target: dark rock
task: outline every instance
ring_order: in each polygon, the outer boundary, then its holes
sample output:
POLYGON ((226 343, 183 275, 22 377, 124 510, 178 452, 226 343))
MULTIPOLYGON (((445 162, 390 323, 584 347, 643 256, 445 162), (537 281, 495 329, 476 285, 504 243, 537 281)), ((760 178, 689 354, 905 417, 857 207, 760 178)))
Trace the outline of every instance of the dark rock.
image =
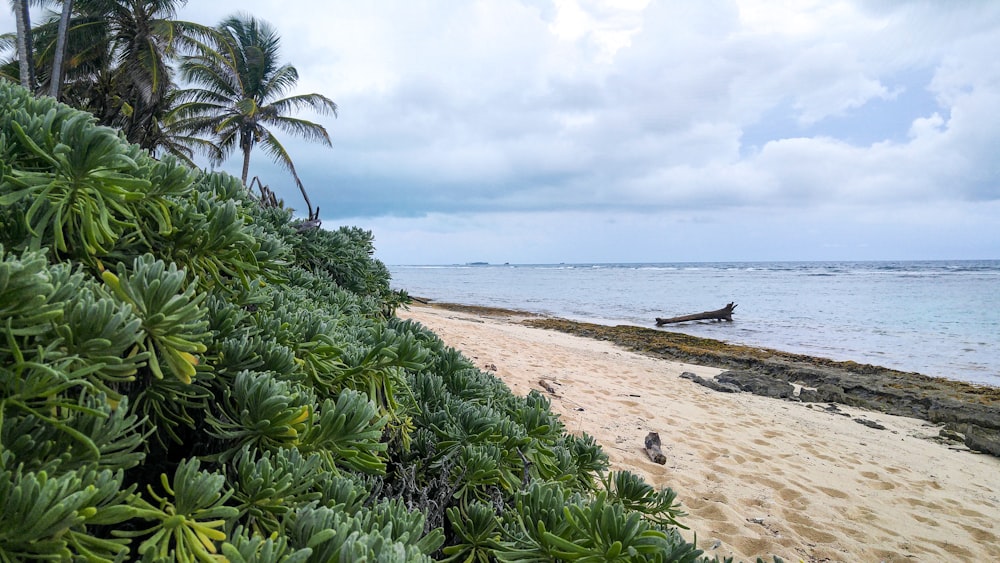
POLYGON ((995 456, 1000 456, 1000 430, 989 428, 985 428, 969 424, 966 428, 965 437, 965 445, 973 450, 988 453, 995 456))
POLYGON ((948 428, 942 428, 939 433, 939 437, 944 440, 961 443, 964 443, 965 439, 960 433, 948 428))
POLYGON ((884 413, 946 423, 951 430, 964 434, 967 427, 973 429, 965 441, 970 448, 1000 456, 1000 437, 990 438, 1000 433, 1000 387, 984 386, 853 362, 846 362, 738 345, 668 331, 623 325, 614 327, 554 319, 535 319, 526 321, 530 325, 559 330, 603 340, 610 340, 627 347, 657 357, 731 370, 714 379, 689 378, 712 389, 729 392, 738 389, 774 397, 788 398, 792 396, 792 386, 775 385, 775 382, 796 383, 812 389, 803 389, 797 399, 810 402, 834 402, 884 413), (758 380, 743 374, 749 372, 759 374, 758 380))
POLYGON ((881 424, 877 422, 865 419, 859 418, 855 418, 854 421, 858 423, 874 429, 880 430, 884 430, 887 428, 881 424))
POLYGON ((721 384, 734 385, 741 390, 768 397, 788 399, 792 397, 794 392, 794 386, 786 381, 762 373, 742 370, 731 370, 716 376, 716 381, 721 384))
POLYGON ((828 383, 821 383, 815 390, 804 388, 800 391, 799 397, 802 402, 829 402, 845 404, 844 390, 839 386, 828 383))
POLYGON ((851 416, 850 414, 842 411, 836 404, 832 403, 823 408, 824 410, 830 413, 850 418, 851 416))
POLYGON ((738 386, 730 384, 724 384, 719 382, 715 379, 707 379, 690 372, 684 372, 679 376, 682 378, 688 379, 696 383, 716 391, 721 392, 734 393, 742 391, 738 386))
POLYGON ((936 423, 942 422, 946 423, 971 424, 988 428, 1000 429, 1000 411, 996 407, 962 402, 949 398, 939 398, 932 401, 927 412, 927 419, 936 423))

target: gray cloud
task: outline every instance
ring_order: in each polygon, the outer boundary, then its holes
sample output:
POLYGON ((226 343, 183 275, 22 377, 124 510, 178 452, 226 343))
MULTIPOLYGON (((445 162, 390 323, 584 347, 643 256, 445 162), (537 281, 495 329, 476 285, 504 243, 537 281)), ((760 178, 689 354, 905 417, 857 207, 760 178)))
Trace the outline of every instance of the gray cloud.
MULTIPOLYGON (((1000 2, 947 3, 866 1, 779 3, 756 0, 706 2, 598 0, 555 2, 341 2, 248 0, 244 2, 190 2, 181 16, 210 24, 240 9, 272 22, 283 36, 285 58, 299 68, 301 92, 323 92, 341 105, 339 119, 321 118, 333 137, 332 149, 285 140, 326 222, 352 221, 372 227, 390 254, 418 239, 447 251, 473 245, 550 247, 552 257, 585 242, 592 248, 635 248, 636 258, 679 247, 644 243, 665 238, 659 226, 698 233, 702 242, 686 244, 705 250, 728 244, 733 257, 781 257, 770 250, 801 239, 804 217, 825 233, 801 248, 893 256, 911 253, 909 240, 925 240, 931 231, 948 240, 926 248, 951 248, 954 254, 1000 255, 1000 235, 977 212, 1000 202, 1000 57, 1000 2), (951 214, 945 224, 962 225, 961 214, 981 230, 974 235, 940 226, 943 209, 951 214), (750 217, 765 217, 773 232, 756 228, 750 217)), ((295 207, 300 199, 287 178, 256 154, 253 167, 295 207)))

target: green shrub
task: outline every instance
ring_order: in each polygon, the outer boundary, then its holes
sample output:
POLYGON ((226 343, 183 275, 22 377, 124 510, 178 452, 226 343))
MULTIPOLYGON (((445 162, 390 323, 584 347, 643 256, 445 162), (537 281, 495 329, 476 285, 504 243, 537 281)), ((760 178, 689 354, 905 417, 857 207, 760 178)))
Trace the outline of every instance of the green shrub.
POLYGON ((390 289, 388 269, 374 257, 372 233, 358 228, 302 229, 287 210, 259 206, 234 177, 186 169, 170 158, 158 162, 85 114, 0 82, 0 560, 311 562, 362 561, 696 560, 702 554, 674 531, 682 515, 671 490, 656 491, 630 472, 607 473, 608 458, 590 436, 570 436, 542 394, 519 397, 419 324, 393 317, 407 295, 390 289))

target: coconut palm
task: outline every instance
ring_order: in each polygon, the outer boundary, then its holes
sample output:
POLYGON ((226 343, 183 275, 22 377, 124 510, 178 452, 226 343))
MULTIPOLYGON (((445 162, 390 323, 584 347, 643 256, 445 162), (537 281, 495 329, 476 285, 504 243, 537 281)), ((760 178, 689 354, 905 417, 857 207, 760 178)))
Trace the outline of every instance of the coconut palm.
POLYGON ((172 62, 184 52, 191 52, 203 45, 202 41, 215 33, 210 27, 173 19, 186 0, 80 0, 80 4, 87 4, 92 15, 99 15, 107 22, 110 41, 109 47, 112 64, 110 82, 123 102, 117 109, 117 115, 107 121, 121 127, 129 140, 149 149, 155 149, 154 121, 164 113, 164 102, 169 92, 174 88, 172 62))
POLYGON ((49 88, 49 95, 54 98, 59 98, 64 72, 66 49, 68 39, 69 27, 73 9, 73 0, 63 0, 57 34, 56 43, 49 88))
POLYGON ((16 48, 19 65, 19 74, 21 85, 34 92, 35 86, 33 67, 33 53, 32 38, 29 9, 27 0, 13 0, 12 7, 15 14, 16 26, 16 48))
POLYGON ((331 146, 329 135, 322 125, 288 115, 292 110, 311 109, 321 114, 336 114, 337 106, 333 101, 317 93, 285 96, 297 84, 298 72, 292 65, 279 63, 279 36, 271 25, 249 15, 241 14, 224 19, 217 28, 223 38, 215 48, 184 59, 180 69, 182 77, 196 86, 178 93, 185 102, 180 104, 171 116, 171 127, 178 131, 188 131, 210 136, 216 141, 219 151, 215 161, 219 162, 232 154, 238 148, 243 158, 242 181, 246 187, 252 149, 259 144, 272 159, 291 173, 306 202, 311 220, 317 218, 290 156, 285 148, 271 130, 277 130, 331 146))
POLYGON ((2 62, 3 68, 0 73, 4 78, 12 79, 11 70, 16 70, 22 86, 28 84, 29 89, 37 93, 46 93, 58 99, 65 63, 66 47, 74 4, 73 0, 37 0, 33 2, 14 2, 18 28, 15 33, 0 36, 0 51, 13 51, 13 57, 2 62), (34 27, 30 25, 29 15, 23 12, 23 5, 61 5, 60 12, 52 14, 48 13, 43 14, 42 23, 34 27), (26 51, 27 56, 22 56, 21 51, 26 51))
POLYGON ((65 101, 95 114, 101 123, 120 128, 128 140, 155 152, 161 137, 157 123, 169 108, 166 101, 170 92, 176 88, 173 78, 175 62, 179 56, 203 46, 205 39, 215 33, 212 27, 174 19, 179 8, 185 4, 186 0, 62 0, 61 14, 53 14, 47 22, 38 28, 39 35, 47 40, 37 48, 41 67, 45 69, 50 93, 63 88, 65 101), (65 46, 65 58, 60 60, 60 39, 65 46))

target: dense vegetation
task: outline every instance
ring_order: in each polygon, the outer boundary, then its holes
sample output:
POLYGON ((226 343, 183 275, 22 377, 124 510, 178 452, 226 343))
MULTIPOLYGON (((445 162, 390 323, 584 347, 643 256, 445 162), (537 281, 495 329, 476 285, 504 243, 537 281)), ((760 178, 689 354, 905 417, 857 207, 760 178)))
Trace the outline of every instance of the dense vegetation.
POLYGON ((168 156, 158 161, 82 112, 0 82, 0 560, 268 561, 695 561, 702 554, 676 533, 678 510, 672 490, 655 490, 630 472, 607 472, 607 457, 589 436, 570 436, 539 393, 520 398, 420 325, 393 316, 407 296, 390 290, 387 269, 374 258, 370 233, 357 229, 301 229, 282 208, 260 206, 232 176, 191 170, 168 156))
POLYGON ((517 396, 424 328, 393 316, 408 297, 390 290, 388 271, 373 255, 372 234, 356 228, 317 230, 318 219, 288 154, 271 129, 330 144, 324 127, 289 115, 295 108, 334 113, 337 105, 320 94, 286 96, 299 78, 293 66, 279 63, 277 32, 247 14, 228 18, 214 28, 173 19, 183 0, 61 0, 61 9, 32 28, 25 0, 17 0, 18 32, 0 37, 0 47, 16 55, 0 63, 0 562, 29 560, 302 562, 351 561, 696 561, 702 554, 675 531, 681 514, 670 489, 657 491, 630 472, 608 472, 607 458, 590 437, 568 435, 542 395, 517 396), (265 189, 257 201, 246 192, 250 152, 257 144, 288 170, 306 201, 309 221, 297 222, 265 189), (219 162, 235 151, 243 158, 242 179, 188 168, 198 151, 219 162), (189 84, 183 88, 174 81, 176 68, 189 84))
MULTIPOLYGON (((247 186, 251 151, 257 146, 290 174, 305 199, 310 221, 319 223, 318 209, 313 208, 290 155, 274 133, 281 133, 331 145, 325 127, 293 115, 297 109, 310 109, 320 114, 336 114, 337 104, 320 94, 292 94, 299 78, 295 66, 280 61, 280 37, 270 25, 247 14, 231 15, 214 27, 176 19, 177 11, 187 0, 64 0, 29 3, 60 6, 60 12, 45 12, 37 26, 31 24, 27 0, 11 0, 18 24, 16 33, 0 34, 0 78, 16 82, 36 94, 44 93, 95 116, 99 124, 117 128, 126 139, 157 156, 172 155, 192 165, 195 154, 202 154, 218 165, 236 151, 243 159, 242 182, 247 186), (185 83, 177 82, 178 69, 185 83)), ((270 198, 273 194, 262 184, 262 194, 270 198)))

